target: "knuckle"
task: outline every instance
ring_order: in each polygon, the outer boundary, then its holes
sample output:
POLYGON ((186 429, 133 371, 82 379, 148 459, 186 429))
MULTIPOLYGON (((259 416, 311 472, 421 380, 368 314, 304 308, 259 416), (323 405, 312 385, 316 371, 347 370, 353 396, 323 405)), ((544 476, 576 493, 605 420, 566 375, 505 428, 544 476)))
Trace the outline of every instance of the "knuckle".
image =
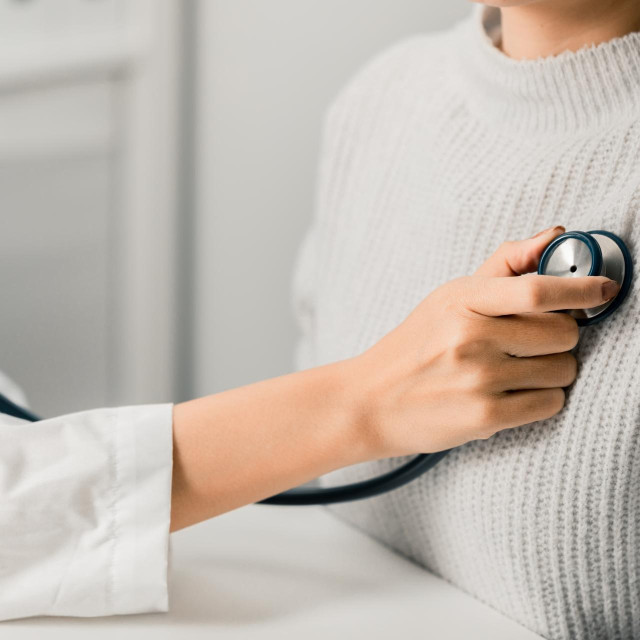
POLYGON ((560 387, 539 390, 535 395, 529 395, 526 402, 522 407, 523 416, 527 416, 527 419, 522 421, 522 424, 548 419, 560 412, 564 406, 565 402, 565 393, 564 389, 560 387))
POLYGON ((472 276, 462 276, 451 280, 445 284, 445 287, 448 287, 454 290, 458 297, 462 297, 471 285, 472 281, 472 276))
POLYGON ((459 311, 465 299, 468 286, 467 280, 470 278, 465 276, 451 281, 440 287, 430 294, 430 297, 437 297, 437 302, 446 316, 454 316, 459 315, 459 311))
POLYGON ((449 327, 450 347, 454 354, 462 359, 466 359, 474 342, 474 338, 475 332, 471 321, 460 314, 455 314, 449 321, 449 327))
POLYGON ((460 315, 459 313, 460 305, 459 307, 458 297, 454 291, 452 296, 451 292, 448 295, 442 296, 438 302, 443 312, 444 318, 445 316, 452 327, 458 329, 456 319, 460 315))
POLYGON ((565 364, 565 380, 566 384, 562 386, 568 386, 574 382, 577 376, 577 360, 574 355, 570 353, 564 354, 565 364))
POLYGON ((575 318, 567 313, 554 314, 559 318, 561 324, 562 330, 566 339, 566 343, 569 349, 573 349, 578 344, 579 338, 579 327, 575 318))
POLYGON ((599 282, 593 282, 592 279, 588 278, 581 284, 579 291, 580 301, 584 304, 585 308, 590 306, 595 297, 597 299, 600 295, 601 286, 599 282))
POLYGON ((501 254, 511 254, 515 250, 517 243, 514 241, 503 241, 499 246, 497 252, 501 254))
POLYGON ((525 297, 528 308, 536 309, 542 306, 546 298, 546 292, 543 281, 538 278, 532 277, 527 279, 525 291, 525 297))
POLYGON ((480 401, 476 410, 476 425, 480 434, 486 434, 485 437, 489 437, 494 434, 497 429, 497 425, 499 421, 500 413, 499 404, 496 398, 485 396, 480 401))
MULTIPOLYGON (((456 373, 462 374, 465 379, 470 380, 474 371, 473 360, 474 360, 473 345, 463 341, 456 340, 449 349, 450 363, 456 373)), ((464 385, 468 387, 473 385, 464 385)))
POLYGON ((476 363, 476 375, 482 388, 493 388, 500 379, 500 370, 499 366, 493 363, 484 357, 482 360, 476 363))
POLYGON ((548 399, 546 405, 549 412, 548 415, 550 417, 556 414, 561 411, 565 404, 566 395, 563 388, 555 388, 549 390, 547 394, 548 399))
POLYGON ((570 352, 564 352, 547 356, 542 371, 545 375, 545 379, 549 380, 553 384, 548 388, 552 389, 556 386, 561 387, 568 387, 575 381, 577 374, 577 360, 570 352))
POLYGON ((488 355, 493 351, 493 342, 490 338, 485 336, 470 322, 463 323, 455 329, 454 329, 449 348, 454 361, 459 365, 463 365, 469 372, 473 372, 473 375, 479 377, 486 377, 492 373, 492 369, 488 365, 488 355))
POLYGON ((491 388, 492 384, 495 380, 495 367, 491 367, 486 361, 480 360, 475 360, 467 366, 465 376, 465 389, 480 391, 491 388))
POLYGON ((545 324, 545 332, 544 337, 548 340, 550 344, 554 344, 559 351, 569 351, 577 345, 580 337, 579 331, 579 327, 575 318, 567 313, 562 312, 560 313, 551 313, 545 314, 544 320, 545 324))

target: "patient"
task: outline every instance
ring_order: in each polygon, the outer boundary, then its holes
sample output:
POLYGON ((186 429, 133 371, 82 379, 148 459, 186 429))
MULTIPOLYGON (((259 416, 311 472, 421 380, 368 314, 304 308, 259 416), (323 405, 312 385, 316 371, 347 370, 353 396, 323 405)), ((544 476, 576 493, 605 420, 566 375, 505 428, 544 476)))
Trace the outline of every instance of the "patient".
MULTIPOLYGON (((342 91, 327 113, 316 217, 302 251, 295 283, 296 308, 303 333, 298 352, 299 369, 330 362, 363 352, 402 321, 427 293, 450 279, 473 272, 503 240, 527 237, 558 222, 577 230, 607 229, 625 238, 635 258, 640 235, 640 110, 640 5, 636 0, 495 0, 502 8, 479 6, 470 18, 446 33, 409 38, 378 56, 342 91)), ((335 509, 346 520, 548 639, 640 639, 640 341, 636 336, 640 309, 634 284, 627 302, 610 321, 581 330, 578 378, 567 394, 566 407, 555 418, 464 445, 418 481, 388 495, 335 509)), ((368 477, 399 464, 395 461, 370 463, 331 474, 327 484, 368 477)))

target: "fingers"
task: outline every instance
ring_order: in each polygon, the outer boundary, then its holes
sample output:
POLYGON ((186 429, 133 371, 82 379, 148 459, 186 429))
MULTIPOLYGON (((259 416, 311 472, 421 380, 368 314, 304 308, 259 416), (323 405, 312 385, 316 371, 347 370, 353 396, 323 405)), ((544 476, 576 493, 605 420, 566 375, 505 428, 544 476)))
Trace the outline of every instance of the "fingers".
POLYGON ((577 345, 579 338, 579 328, 575 318, 565 313, 555 313, 539 314, 520 314, 495 318, 486 318, 487 328, 495 338, 497 345, 502 352, 511 356, 524 357, 547 355, 569 351, 577 345))
POLYGON ((565 228, 561 226, 556 226, 545 230, 525 240, 503 243, 493 255, 477 270, 475 275, 491 277, 506 277, 519 275, 536 271, 541 256, 548 244, 556 237, 565 232, 565 228))
POLYGON ((495 422, 498 426, 498 430, 515 427, 534 422, 547 419, 558 413, 564 407, 565 399, 565 391, 561 388, 552 388, 550 389, 542 389, 506 392, 498 402, 499 409, 496 411, 495 422))
POLYGON ((617 283, 605 277, 592 276, 569 278, 541 275, 526 275, 518 277, 498 277, 478 278, 474 277, 466 279, 466 290, 462 301, 468 309, 487 316, 498 316, 525 313, 575 309, 585 309, 598 306, 614 297, 620 289, 617 283))
POLYGON ((503 361, 496 365, 493 382, 496 392, 505 391, 542 389, 567 387, 574 382, 577 374, 577 362, 575 357, 568 352, 549 355, 528 357, 524 358, 505 356, 503 361))

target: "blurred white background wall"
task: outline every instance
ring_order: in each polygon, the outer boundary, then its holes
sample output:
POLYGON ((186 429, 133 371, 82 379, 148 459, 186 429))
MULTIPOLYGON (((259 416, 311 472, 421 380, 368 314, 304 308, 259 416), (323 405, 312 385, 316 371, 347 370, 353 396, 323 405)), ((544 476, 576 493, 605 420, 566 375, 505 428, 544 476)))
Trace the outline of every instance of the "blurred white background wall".
POLYGON ((290 310, 291 271, 299 243, 311 217, 322 116, 331 100, 351 75, 378 51, 406 35, 445 28, 470 11, 465 0, 27 0, 0 0, 0 336, 0 367, 26 386, 36 410, 49 414, 100 405, 184 399, 290 371, 296 332, 290 310))
POLYGON ((179 77, 182 4, 173 0, 0 0, 0 325, 0 366, 27 388, 34 408, 45 415, 95 406, 166 399, 174 393, 176 362, 175 334, 176 228, 180 96, 179 77))
POLYGON ((291 371, 295 330, 290 309, 290 276, 298 244, 311 218, 321 121, 324 110, 345 82, 374 54, 404 36, 447 27, 470 11, 467 0, 200 0, 198 10, 196 239, 194 391, 204 394, 291 371))

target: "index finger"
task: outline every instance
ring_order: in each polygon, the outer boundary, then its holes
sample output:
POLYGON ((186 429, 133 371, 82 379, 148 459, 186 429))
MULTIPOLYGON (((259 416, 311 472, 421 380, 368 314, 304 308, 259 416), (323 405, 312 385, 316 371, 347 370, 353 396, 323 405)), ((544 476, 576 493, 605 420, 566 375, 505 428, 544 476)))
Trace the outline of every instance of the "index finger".
POLYGON ((498 316, 522 313, 577 309, 586 309, 596 307, 613 298, 619 292, 619 285, 614 281, 602 276, 589 276, 570 278, 545 275, 530 274, 522 276, 488 278, 484 277, 470 277, 470 285, 464 302, 468 309, 487 316, 498 316))

